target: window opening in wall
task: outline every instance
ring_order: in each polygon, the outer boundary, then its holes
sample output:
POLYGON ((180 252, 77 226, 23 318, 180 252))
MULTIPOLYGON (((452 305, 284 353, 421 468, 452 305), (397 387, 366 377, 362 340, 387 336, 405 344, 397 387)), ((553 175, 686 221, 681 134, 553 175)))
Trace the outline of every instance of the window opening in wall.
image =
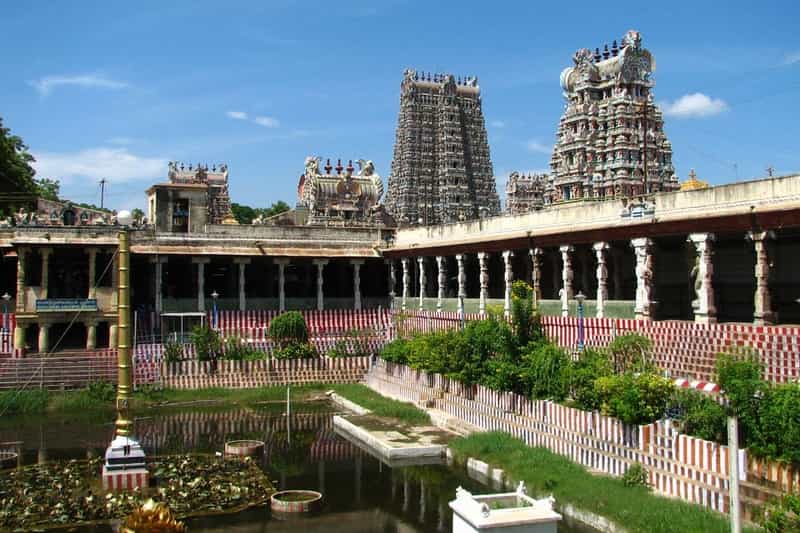
POLYGON ((188 232, 189 226, 189 208, 188 199, 179 199, 174 202, 173 207, 173 221, 172 228, 173 232, 188 232))

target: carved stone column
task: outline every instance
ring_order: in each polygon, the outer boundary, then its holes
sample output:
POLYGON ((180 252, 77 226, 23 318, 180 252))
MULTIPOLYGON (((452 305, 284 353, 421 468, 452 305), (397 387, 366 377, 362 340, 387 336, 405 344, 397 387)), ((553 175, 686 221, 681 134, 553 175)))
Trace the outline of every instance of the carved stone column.
POLYGON ((396 294, 395 290, 396 282, 395 260, 387 260, 386 263, 388 267, 388 284, 390 305, 390 309, 394 310, 395 306, 395 298, 396 294))
POLYGON ((328 259, 316 259, 312 262, 317 266, 317 279, 316 283, 317 287, 317 310, 321 311, 324 310, 324 279, 323 274, 324 268, 328 263, 328 259))
POLYGON ((466 275, 464 261, 464 254, 459 254, 455 256, 458 270, 458 309, 459 315, 463 316, 465 312, 464 305, 464 301, 466 297, 466 275))
POLYGON ((417 258, 419 273, 419 298, 418 307, 420 311, 424 310, 424 301, 426 294, 426 286, 427 280, 425 266, 425 258, 421 256, 417 258))
POLYGON ((40 293, 40 299, 48 299, 49 277, 49 270, 50 256, 53 250, 50 248, 41 248, 40 253, 41 253, 42 263, 40 293))
MULTIPOLYGON (((198 311, 202 312, 205 311, 205 264, 210 263, 210 258, 204 257, 193 257, 191 261, 197 265, 197 303, 198 311)), ((158 292, 157 294, 160 294, 161 277, 159 275, 156 280, 158 292)), ((160 270, 159 264, 157 261, 157 274, 160 270)))
POLYGON ((769 287, 769 275, 771 266, 769 260, 768 241, 774 239, 775 235, 773 231, 763 231, 759 232, 749 232, 746 237, 752 241, 756 252, 755 265, 755 272, 756 286, 754 302, 754 324, 759 325, 767 325, 775 323, 776 317, 771 304, 771 295, 769 287))
MULTIPOLYGON (((18 255, 17 268, 17 282, 16 309, 17 313, 23 313, 25 310, 25 292, 26 262, 26 257, 29 249, 21 247, 17 251, 18 255)), ((24 338, 23 340, 23 345, 18 348, 24 348, 24 338)))
POLYGON ((489 279, 488 266, 488 254, 485 252, 479 252, 477 255, 479 261, 480 271, 479 277, 480 285, 479 312, 482 315, 486 313, 486 303, 488 292, 489 279))
POLYGON ((118 324, 112 322, 109 326, 109 348, 114 349, 118 349, 118 324))
POLYGON ((695 233, 689 235, 688 240, 694 244, 696 253, 695 262, 690 273, 694 281, 695 300, 691 303, 694 311, 695 322, 702 323, 716 323, 716 312, 712 280, 713 276, 713 243, 716 237, 711 233, 695 233))
POLYGON ((533 291, 534 305, 538 306, 542 296, 541 291, 541 261, 544 251, 540 248, 532 248, 529 253, 530 253, 532 268, 532 287, 533 291))
POLYGON ((93 350, 96 348, 97 340, 97 326, 96 322, 92 321, 87 321, 86 324, 87 337, 86 340, 86 350, 93 350))
POLYGON ((653 312, 652 293, 653 267, 652 249, 653 241, 648 238, 637 238, 631 240, 631 245, 634 249, 636 262, 635 269, 635 273, 637 281, 635 303, 635 313, 636 319, 643 320, 651 320, 653 312))
POLYGON ((50 325, 46 323, 39 323, 39 334, 38 341, 39 347, 38 349, 40 353, 47 353, 50 347, 49 340, 49 333, 50 325))
POLYGON ((354 300, 354 310, 362 310, 361 291, 360 286, 361 282, 360 273, 360 269, 364 262, 363 260, 350 260, 353 267, 354 300))
POLYGON ((278 267, 278 290, 279 308, 279 312, 283 312, 286 310, 285 285, 285 269, 291 260, 288 258, 279 258, 274 260, 274 262, 278 267))
POLYGON ((562 245, 559 249, 561 253, 562 261, 562 288, 560 294, 562 313, 565 317, 569 315, 569 302, 573 296, 573 281, 572 254, 574 251, 574 247, 570 245, 562 245))
POLYGON ((438 276, 437 277, 438 282, 437 303, 436 309, 438 313, 442 313, 447 281, 446 257, 441 256, 437 256, 436 259, 438 276))
POLYGON ((246 265, 250 263, 250 258, 241 258, 234 258, 234 263, 238 265, 238 289, 239 311, 246 311, 246 265))
POLYGON ((608 272, 606 262, 606 252, 609 248, 608 242, 595 242, 592 248, 595 252, 597 265, 596 275, 597 279, 596 318, 603 318, 605 303, 608 299, 608 288, 607 284, 608 272))
POLYGON ((403 257, 401 260, 403 275, 402 281, 403 281, 402 299, 401 306, 402 311, 405 311, 407 308, 407 301, 409 293, 410 285, 410 276, 409 265, 410 259, 407 257, 403 257))
POLYGON ((96 298, 96 265, 97 249, 92 247, 84 249, 88 256, 88 287, 87 298, 92 299, 96 298))
POLYGON ((513 256, 513 251, 507 250, 502 253, 504 264, 504 280, 505 284, 504 299, 504 315, 509 318, 511 311, 511 294, 513 279, 513 266, 511 260, 513 256))

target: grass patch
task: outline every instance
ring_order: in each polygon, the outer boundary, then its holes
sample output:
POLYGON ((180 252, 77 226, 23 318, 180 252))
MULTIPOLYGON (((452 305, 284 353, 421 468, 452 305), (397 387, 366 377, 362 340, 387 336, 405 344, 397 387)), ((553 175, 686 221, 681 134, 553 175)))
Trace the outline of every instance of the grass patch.
POLYGON ((486 432, 452 440, 449 446, 460 461, 473 457, 503 469, 511 475, 515 482, 523 479, 532 494, 541 495, 553 494, 558 503, 568 503, 608 518, 631 532, 654 532, 694 531, 726 533, 731 530, 729 521, 722 515, 695 505, 655 495, 644 487, 626 487, 621 479, 590 474, 585 468, 544 448, 530 448, 522 441, 502 432, 486 432))
POLYGON ((414 425, 430 425, 431 421, 428 414, 412 404, 387 398, 361 384, 339 384, 328 387, 342 396, 371 411, 376 416, 392 418, 414 425))
POLYGON ((0 392, 0 413, 4 413, 4 415, 23 415, 40 413, 44 412, 48 404, 50 398, 50 394, 47 390, 35 389, 29 389, 27 390, 0 392))

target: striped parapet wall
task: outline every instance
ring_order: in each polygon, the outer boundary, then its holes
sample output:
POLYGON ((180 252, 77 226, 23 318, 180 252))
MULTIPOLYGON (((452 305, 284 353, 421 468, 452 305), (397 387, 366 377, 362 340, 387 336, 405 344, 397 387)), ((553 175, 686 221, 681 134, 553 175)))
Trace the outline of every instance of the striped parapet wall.
MULTIPOLYGON (((433 403, 434 407, 461 421, 481 429, 508 432, 532 446, 544 447, 594 471, 620 477, 636 461, 648 470, 650 484, 657 492, 721 512, 728 512, 728 450, 726 446, 681 434, 671 421, 666 420, 643 426, 631 426, 596 412, 588 412, 547 401, 532 400, 512 393, 495 391, 479 386, 464 386, 443 376, 429 374, 403 366, 378 361, 366 376, 366 384, 378 392, 401 400, 433 403)), ((798 477, 796 472, 752 461, 746 451, 740 451, 740 470, 738 474, 744 489, 742 498, 744 518, 751 519, 758 513, 759 506, 786 488, 797 487, 798 477)))
POLYGON ((242 388, 292 384, 296 385, 312 383, 356 383, 361 381, 370 367, 370 357, 358 357, 336 358, 321 357, 317 359, 297 360, 281 360, 271 359, 252 361, 186 361, 162 364, 162 384, 168 387, 184 389, 215 387, 242 388))
MULTIPOLYGON (((393 313, 392 318, 397 329, 396 334, 403 337, 408 337, 415 334, 424 333, 430 333, 443 330, 456 329, 460 327, 462 322, 461 315, 457 312, 447 312, 423 311, 397 311, 393 313)), ((477 313, 469 313, 464 315, 464 321, 480 320, 483 316, 477 313)))
POLYGON ((44 355, 32 357, 0 359, 0 390, 7 389, 16 389, 22 387, 33 387, 49 389, 65 389, 86 387, 90 382, 101 381, 117 382, 118 366, 115 350, 104 349, 66 356, 50 355, 44 355))
MULTIPOLYGON (((358 310, 335 309, 322 311, 310 310, 300 311, 306 320, 311 338, 322 337, 338 336, 351 331, 374 331, 376 336, 385 336, 391 324, 391 315, 388 310, 382 309, 358 310)), ((269 325, 272 319, 280 313, 274 310, 251 310, 247 311, 217 311, 216 321, 213 312, 208 313, 208 324, 212 324, 224 337, 236 336, 246 340, 256 342, 268 340, 269 325)))

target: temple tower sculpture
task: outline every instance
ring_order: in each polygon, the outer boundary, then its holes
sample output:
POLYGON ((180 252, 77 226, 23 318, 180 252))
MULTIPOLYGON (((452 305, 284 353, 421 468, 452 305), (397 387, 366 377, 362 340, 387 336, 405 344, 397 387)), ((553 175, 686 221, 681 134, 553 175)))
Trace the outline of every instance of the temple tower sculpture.
POLYGON ((425 225, 465 220, 499 214, 499 201, 491 162, 479 87, 476 78, 456 78, 449 74, 419 73, 410 69, 405 71, 401 89, 399 119, 385 204, 387 210, 400 225, 425 225))
POLYGON ((664 123, 661 111, 654 102, 652 91, 655 84, 650 77, 656 66, 654 58, 650 52, 642 47, 640 33, 632 29, 625 34, 620 47, 615 40, 610 49, 606 44, 602 53, 597 47, 593 53, 585 48, 577 51, 573 57, 574 65, 561 72, 560 80, 566 102, 565 112, 561 118, 551 160, 551 173, 544 201, 550 203, 583 199, 601 199, 646 194, 652 192, 677 190, 679 186, 672 162, 672 147, 663 130, 664 123))
POLYGON ((535 173, 527 174, 523 174, 515 171, 510 174, 506 184, 506 207, 505 212, 512 215, 521 214, 540 209, 544 207, 545 192, 548 184, 549 176, 546 174, 539 174, 535 173))

